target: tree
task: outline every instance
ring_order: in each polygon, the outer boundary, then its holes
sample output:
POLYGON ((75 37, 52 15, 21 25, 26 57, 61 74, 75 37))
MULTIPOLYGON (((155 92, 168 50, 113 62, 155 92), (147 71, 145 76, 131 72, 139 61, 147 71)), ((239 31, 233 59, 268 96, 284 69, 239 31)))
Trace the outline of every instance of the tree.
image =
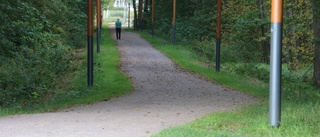
POLYGON ((149 0, 145 0, 144 5, 144 12, 147 13, 149 8, 149 0))
POLYGON ((138 29, 137 28, 137 15, 136 4, 136 0, 131 0, 133 1, 134 15, 134 30, 138 29))
POLYGON ((320 88, 320 24, 320 8, 319 10, 320 5, 320 1, 318 0, 314 0, 312 1, 313 9, 313 25, 315 41, 314 46, 314 83, 317 88, 320 88))
POLYGON ((143 0, 139 0, 138 13, 138 17, 139 15, 138 20, 138 25, 140 30, 142 30, 142 20, 143 14, 142 16, 143 12, 142 14, 143 4, 143 0))
MULTIPOLYGON (((266 64, 267 63, 269 62, 269 58, 268 58, 270 54, 269 51, 270 51, 269 46, 270 45, 267 40, 266 37, 267 37, 266 35, 267 29, 266 24, 261 24, 260 28, 261 30, 261 37, 264 39, 261 41, 263 53, 263 60, 266 64)), ((260 14, 260 18, 261 20, 265 20, 266 18, 266 14, 265 16, 266 10, 266 0, 259 0, 258 3, 260 14)))

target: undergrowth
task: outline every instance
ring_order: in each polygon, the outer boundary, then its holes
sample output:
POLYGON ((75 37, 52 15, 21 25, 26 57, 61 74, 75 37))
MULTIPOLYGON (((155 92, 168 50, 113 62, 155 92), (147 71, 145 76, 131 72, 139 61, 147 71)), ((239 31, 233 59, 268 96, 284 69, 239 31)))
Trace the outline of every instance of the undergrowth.
POLYGON ((118 51, 115 46, 115 43, 111 36, 111 32, 108 30, 105 24, 102 31, 101 50, 100 54, 94 53, 94 85, 91 87, 87 86, 87 63, 86 50, 84 49, 78 51, 77 58, 74 62, 73 72, 68 72, 56 85, 57 88, 52 88, 52 94, 48 100, 39 102, 22 105, 16 105, 9 107, 0 107, 0 116, 8 115, 12 114, 29 113, 34 113, 43 112, 54 111, 58 109, 70 107, 76 105, 86 104, 101 101, 107 100, 113 97, 119 96, 128 92, 132 91, 131 83, 129 80, 118 68, 120 64, 120 55, 118 51))

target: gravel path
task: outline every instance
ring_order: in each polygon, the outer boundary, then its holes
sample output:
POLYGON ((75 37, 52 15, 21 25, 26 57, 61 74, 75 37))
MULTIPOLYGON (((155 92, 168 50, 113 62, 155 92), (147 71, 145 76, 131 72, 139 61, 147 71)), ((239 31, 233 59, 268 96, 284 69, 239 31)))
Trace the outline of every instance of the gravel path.
POLYGON ((121 69, 132 81, 135 91, 127 95, 107 101, 86 106, 82 106, 52 113, 20 115, 17 115, 0 118, 0 136, 3 137, 90 137, 140 137, 149 136, 163 129, 183 124, 194 120, 212 112, 229 111, 238 106, 258 102, 254 98, 239 92, 227 89, 194 75, 180 69, 165 56, 156 50, 149 44, 137 35, 131 32, 123 31, 122 39, 117 41, 117 46, 122 56, 122 62, 121 69))

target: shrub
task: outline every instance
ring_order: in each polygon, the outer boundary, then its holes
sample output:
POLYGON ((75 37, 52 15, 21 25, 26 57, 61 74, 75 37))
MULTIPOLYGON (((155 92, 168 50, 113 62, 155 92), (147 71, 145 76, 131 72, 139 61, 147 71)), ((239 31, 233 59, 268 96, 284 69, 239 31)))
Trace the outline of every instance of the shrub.
POLYGON ((25 105, 29 103, 36 103, 45 101, 53 92, 55 82, 70 66, 68 54, 68 48, 64 44, 59 34, 54 34, 50 32, 50 27, 45 16, 41 12, 31 5, 22 1, 14 1, 6 0, 0 4, 0 19, 5 19, 1 27, 0 36, 3 36, 0 44, 0 70, 1 68, 0 77, 0 107, 7 107, 13 105, 25 105))

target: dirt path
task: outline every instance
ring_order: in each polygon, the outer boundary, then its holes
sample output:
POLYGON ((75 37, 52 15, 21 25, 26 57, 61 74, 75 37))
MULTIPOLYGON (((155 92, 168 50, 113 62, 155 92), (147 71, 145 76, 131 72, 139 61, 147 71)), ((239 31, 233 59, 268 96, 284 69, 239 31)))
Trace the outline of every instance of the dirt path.
POLYGON ((178 68, 166 57, 155 49, 149 44, 134 33, 123 31, 121 40, 117 40, 117 44, 122 56, 122 64, 121 69, 133 82, 135 91, 130 94, 104 102, 63 110, 59 112, 39 114, 19 115, 4 117, 0 118, 0 136, 3 137, 48 137, 52 136, 57 137, 139 137, 149 136, 163 129, 192 121, 209 113, 221 111, 231 110, 236 106, 252 103, 258 101, 253 98, 238 92, 227 89, 207 81, 197 76, 194 76, 178 68))

